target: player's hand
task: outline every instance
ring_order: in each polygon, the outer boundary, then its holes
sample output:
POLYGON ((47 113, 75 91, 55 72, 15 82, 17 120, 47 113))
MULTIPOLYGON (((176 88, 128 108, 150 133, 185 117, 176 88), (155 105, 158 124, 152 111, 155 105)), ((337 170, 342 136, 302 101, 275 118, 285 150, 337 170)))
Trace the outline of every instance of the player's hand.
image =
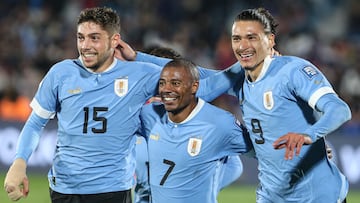
POLYGON ((133 50, 130 46, 130 45, 125 42, 120 38, 118 40, 118 45, 115 50, 115 57, 121 60, 134 61, 136 57, 136 51, 133 50))
POLYGON ((10 167, 7 173, 4 183, 4 188, 7 193, 8 197, 13 201, 16 201, 23 197, 27 196, 29 192, 29 183, 28 179, 26 175, 26 162, 22 159, 16 159, 12 165, 10 167))
POLYGON ((293 158, 294 154, 295 153, 297 157, 300 153, 301 149, 304 144, 311 144, 312 142, 311 138, 308 136, 303 134, 295 133, 286 133, 288 134, 284 135, 276 140, 273 144, 273 147, 276 149, 281 149, 286 148, 285 155, 285 160, 290 160, 293 158))

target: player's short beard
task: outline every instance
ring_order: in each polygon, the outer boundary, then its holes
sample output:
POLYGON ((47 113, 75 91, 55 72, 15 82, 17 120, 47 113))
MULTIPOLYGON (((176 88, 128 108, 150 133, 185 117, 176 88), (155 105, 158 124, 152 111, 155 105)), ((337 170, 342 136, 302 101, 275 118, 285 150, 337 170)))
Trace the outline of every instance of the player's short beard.
POLYGON ((102 60, 100 60, 92 66, 88 67, 86 68, 88 68, 95 72, 105 63, 106 59, 104 56, 103 58, 100 59, 102 60))
POLYGON ((265 59, 262 60, 258 63, 253 66, 244 66, 243 68, 248 71, 252 71, 256 69, 260 64, 264 62, 265 59))

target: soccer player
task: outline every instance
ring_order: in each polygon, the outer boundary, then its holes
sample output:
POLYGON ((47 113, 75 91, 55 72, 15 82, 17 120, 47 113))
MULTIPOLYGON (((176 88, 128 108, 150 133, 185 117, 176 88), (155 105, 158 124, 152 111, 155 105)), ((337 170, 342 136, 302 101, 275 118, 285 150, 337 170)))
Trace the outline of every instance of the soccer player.
POLYGON ((175 59, 166 64, 160 75, 159 84, 159 92, 162 102, 145 105, 141 113, 142 129, 141 134, 146 137, 148 144, 151 195, 153 203, 169 202, 174 203, 200 202, 215 203, 220 185, 221 171, 227 156, 246 152, 251 148, 246 132, 241 126, 239 121, 230 113, 205 102, 196 96, 196 92, 199 86, 199 75, 197 67, 191 62, 183 59, 175 59))
MULTIPOLYGON (((131 189, 133 185, 133 176, 135 172, 135 148, 136 132, 140 126, 140 110, 144 103, 157 92, 158 79, 162 67, 147 63, 135 62, 123 62, 114 58, 116 48, 120 39, 120 18, 114 10, 104 7, 86 8, 80 13, 77 23, 77 46, 80 58, 63 60, 52 67, 43 79, 31 103, 32 113, 22 129, 19 139, 15 159, 9 169, 4 182, 4 187, 10 199, 15 201, 28 194, 29 185, 26 173, 27 162, 32 153, 38 145, 41 131, 48 121, 56 116, 58 121, 58 137, 53 164, 48 174, 51 199, 53 203, 79 202, 93 203, 98 202, 104 203, 111 202, 131 202, 131 189)), ((201 81, 200 90, 204 86, 203 98, 213 100, 214 91, 208 89, 221 89, 225 87, 227 77, 236 78, 236 70, 241 72, 241 69, 231 69, 211 75, 212 76, 201 81)))
MULTIPOLYGON (((149 203, 151 198, 151 193, 149 184, 148 180, 149 176, 148 172, 149 170, 149 166, 148 153, 146 141, 142 136, 138 136, 136 143, 136 163, 137 163, 135 171, 136 183, 134 190, 134 199, 135 203, 149 203)), ((221 168, 221 172, 219 184, 220 184, 219 188, 220 190, 229 185, 235 181, 241 176, 243 169, 242 163, 240 159, 239 155, 235 155, 224 158, 224 164, 221 168)), ((240 112, 237 111, 239 105, 237 102, 237 98, 233 97, 231 99, 230 95, 223 95, 215 99, 212 103, 217 106, 226 110, 232 113, 240 120, 241 118, 240 112)), ((164 47, 154 47, 148 50, 149 54, 161 57, 172 59, 180 58, 182 56, 174 50, 170 48, 164 47)), ((161 100, 160 96, 155 96, 148 100, 147 104, 154 102, 160 102, 161 100)), ((204 75, 199 77, 205 77, 204 75)))
POLYGON ((306 60, 291 56, 276 56, 271 59, 269 55, 275 44, 276 24, 274 19, 267 10, 261 8, 244 10, 236 17, 232 27, 232 47, 235 55, 246 73, 245 81, 240 81, 233 89, 241 101, 244 122, 249 131, 258 162, 260 184, 257 190, 257 203, 284 202, 311 202, 315 203, 340 202, 345 199, 348 189, 348 183, 346 179, 333 162, 327 159, 324 137, 335 130, 351 118, 351 113, 347 104, 339 98, 326 78, 313 64, 306 60))

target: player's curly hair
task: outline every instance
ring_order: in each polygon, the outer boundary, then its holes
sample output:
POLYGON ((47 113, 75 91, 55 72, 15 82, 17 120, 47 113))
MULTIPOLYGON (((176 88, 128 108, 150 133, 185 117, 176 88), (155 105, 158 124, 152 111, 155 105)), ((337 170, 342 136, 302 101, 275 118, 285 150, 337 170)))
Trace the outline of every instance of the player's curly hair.
POLYGON ((247 21, 250 20, 254 20, 260 22, 264 27, 264 29, 265 33, 269 33, 276 34, 276 28, 278 25, 274 18, 270 13, 269 11, 264 8, 260 7, 261 8, 251 9, 247 9, 243 11, 235 17, 235 22, 243 20, 247 21))
POLYGON ((104 7, 95 7, 93 8, 87 8, 81 11, 81 12, 78 18, 77 25, 78 25, 85 22, 93 22, 99 25, 105 30, 109 33, 112 34, 119 33, 120 31, 120 18, 116 11, 110 8, 104 7))

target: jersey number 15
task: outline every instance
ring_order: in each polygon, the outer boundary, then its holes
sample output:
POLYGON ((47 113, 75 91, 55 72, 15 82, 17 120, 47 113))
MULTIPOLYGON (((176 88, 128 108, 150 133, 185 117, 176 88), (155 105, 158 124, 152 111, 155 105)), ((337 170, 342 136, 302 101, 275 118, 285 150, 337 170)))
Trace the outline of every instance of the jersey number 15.
MULTIPOLYGON (((108 111, 108 107, 93 107, 92 120, 96 122, 101 122, 102 124, 102 128, 91 128, 91 131, 94 133, 105 133, 107 129, 107 120, 106 118, 102 116, 98 116, 98 112, 104 112, 108 111)), ((88 131, 89 113, 89 107, 84 107, 84 117, 83 132, 85 135, 88 131)))

